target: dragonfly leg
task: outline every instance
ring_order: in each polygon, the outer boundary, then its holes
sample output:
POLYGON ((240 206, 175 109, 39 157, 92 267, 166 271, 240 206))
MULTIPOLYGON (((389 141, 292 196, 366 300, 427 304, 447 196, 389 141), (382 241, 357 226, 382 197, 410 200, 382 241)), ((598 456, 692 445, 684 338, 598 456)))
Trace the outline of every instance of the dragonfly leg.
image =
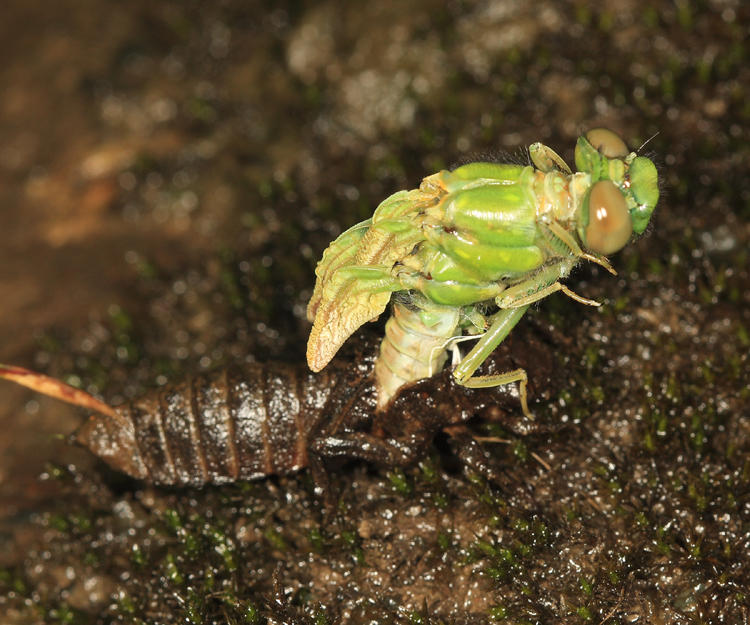
POLYGON ((455 455, 459 458, 466 469, 471 470, 499 486, 502 482, 500 469, 488 453, 474 437, 465 425, 443 427, 444 432, 450 436, 448 443, 455 455))
POLYGON ((558 223, 554 221, 546 226, 552 235, 553 235, 566 246, 575 257, 595 263, 601 266, 613 275, 617 275, 616 271, 610 264, 606 257, 591 254, 583 251, 573 236, 558 223))
POLYGON ((538 291, 527 295, 515 297, 506 293, 502 298, 498 298, 497 304, 502 308, 515 308, 521 306, 527 306, 548 296, 558 291, 562 291, 567 296, 582 304, 598 307, 601 303, 584 297, 577 294, 565 285, 559 282, 554 282, 538 291))
POLYGON ((521 318, 529 306, 518 307, 500 311, 491 317, 492 322, 488 330, 483 334, 474 347, 461 361, 459 365, 454 369, 453 375, 458 384, 465 385, 475 371, 501 342, 505 339, 521 318))
POLYGON ((519 395, 524 415, 531 419, 532 417, 527 405, 527 377, 524 370, 518 369, 504 373, 487 376, 473 376, 475 371, 507 336, 525 313, 530 305, 557 291, 561 291, 581 303, 598 306, 598 303, 580 296, 558 281, 559 276, 566 276, 575 261, 571 261, 549 266, 534 276, 507 289, 495 301, 501 310, 490 318, 490 327, 481 337, 475 346, 462 360, 453 373, 455 379, 459 384, 475 388, 496 386, 519 382, 519 395))
POLYGON ((458 384, 476 388, 497 386, 519 381, 519 395, 524 414, 531 419, 528 408, 526 391, 527 377, 525 371, 518 369, 501 374, 473 377, 474 372, 506 337, 525 313, 529 306, 553 293, 560 291, 581 303, 594 306, 600 306, 598 302, 580 296, 558 281, 562 277, 566 277, 578 259, 573 257, 545 267, 533 276, 506 289, 494 299, 500 311, 491 316, 489 328, 481 337, 471 351, 465 356, 454 370, 453 375, 458 384))
POLYGON ((527 379, 526 372, 522 369, 518 369, 501 374, 485 376, 473 376, 475 371, 494 350, 508 335, 528 309, 528 305, 501 310, 491 317, 492 322, 489 329, 485 332, 471 351, 465 356, 454 370, 453 375, 457 383, 472 388, 485 388, 519 382, 519 395, 524 415, 529 418, 533 418, 528 408, 526 387, 527 379))
POLYGON ((387 466, 406 466, 414 462, 422 452, 424 447, 427 443, 427 439, 416 441, 412 440, 404 441, 394 438, 385 439, 363 432, 345 432, 337 435, 327 435, 317 440, 311 442, 310 448, 312 452, 323 458, 355 458, 387 466))
POLYGON ((546 267, 530 278, 508 288, 500 295, 495 298, 497 306, 502 309, 514 308, 527 306, 540 300, 558 291, 562 292, 580 303, 598 307, 600 303, 578 295, 559 281, 559 277, 566 277, 576 262, 572 258, 546 267))
POLYGON ((510 384, 514 382, 519 382, 519 398, 524 415, 528 418, 533 420, 533 416, 528 407, 527 398, 527 388, 528 376, 524 369, 520 368, 500 374, 481 376, 473 376, 462 384, 470 388, 485 388, 510 384))
POLYGON ((572 173, 569 167, 561 157, 553 150, 549 147, 541 143, 537 142, 529 145, 529 154, 533 164, 541 171, 546 173, 557 170, 569 175, 572 173))

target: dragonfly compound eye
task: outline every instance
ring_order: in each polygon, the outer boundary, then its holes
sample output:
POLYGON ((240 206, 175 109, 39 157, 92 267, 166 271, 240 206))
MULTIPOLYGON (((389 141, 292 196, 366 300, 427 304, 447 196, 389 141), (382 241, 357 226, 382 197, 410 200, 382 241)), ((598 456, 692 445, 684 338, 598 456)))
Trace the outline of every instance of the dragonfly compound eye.
POLYGON ((601 128, 595 128, 586 133, 586 138, 595 150, 607 158, 624 158, 629 154, 629 150, 623 140, 615 133, 609 129, 601 128))
POLYGON ((613 182, 606 180, 595 183, 591 189, 588 200, 588 205, 585 209, 588 213, 588 222, 584 230, 585 246, 591 251, 606 255, 616 252, 623 248, 629 240, 633 232, 632 224, 626 201, 620 190, 613 182))

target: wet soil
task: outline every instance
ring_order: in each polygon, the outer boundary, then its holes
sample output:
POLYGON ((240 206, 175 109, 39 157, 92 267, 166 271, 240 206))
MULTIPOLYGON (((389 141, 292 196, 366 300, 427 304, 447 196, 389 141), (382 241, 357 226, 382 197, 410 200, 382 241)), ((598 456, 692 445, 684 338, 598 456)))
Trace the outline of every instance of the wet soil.
MULTIPOLYGON (((510 428, 508 408, 494 421, 473 424, 508 478, 492 485, 464 471, 441 437, 421 465, 402 471, 349 463, 331 479, 341 498, 335 514, 323 515, 308 473, 201 490, 160 489, 127 480, 61 439, 84 419, 78 411, 5 383, 0 386, 0 611, 2 623, 670 623, 744 623, 750 619, 750 404, 748 353, 750 346, 750 190, 748 8, 730 0, 693 3, 476 2, 356 3, 317 2, 36 2, 4 2, 0 41, 0 360, 53 374, 115 404, 181 376, 244 360, 303 362, 314 265, 328 241, 397 189, 414 187, 425 174, 477 157, 524 159, 523 146, 543 140, 570 161, 576 136, 592 126, 611 127, 658 162, 662 196, 648 233, 612 260, 620 276, 582 267, 568 282, 577 293, 606 302, 599 310, 581 306, 559 294, 542 301, 514 331, 507 357, 524 359, 524 336, 546 335, 532 407, 542 421, 563 423, 561 430, 527 437, 510 428)), ((534 363, 524 363, 534 383, 534 363)))

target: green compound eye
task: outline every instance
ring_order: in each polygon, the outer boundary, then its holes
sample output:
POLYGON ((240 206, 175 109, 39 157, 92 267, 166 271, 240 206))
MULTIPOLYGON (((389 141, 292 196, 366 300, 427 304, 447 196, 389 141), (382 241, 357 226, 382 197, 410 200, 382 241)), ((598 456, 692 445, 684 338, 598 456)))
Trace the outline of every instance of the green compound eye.
POLYGON ((592 146, 595 149, 607 158, 624 158, 629 154, 629 150, 623 140, 615 133, 609 129, 601 128, 595 128, 586 133, 586 138, 592 146))
POLYGON ((594 252, 606 255, 616 252, 624 247, 632 235, 633 229, 626 201, 618 187, 610 181, 600 181, 592 186, 588 200, 588 223, 584 232, 586 248, 594 252))
POLYGON ((658 178, 658 173, 652 161, 645 157, 636 157, 630 166, 629 173, 633 197, 638 205, 631 214, 634 231, 638 234, 642 233, 647 226, 659 197, 658 178))

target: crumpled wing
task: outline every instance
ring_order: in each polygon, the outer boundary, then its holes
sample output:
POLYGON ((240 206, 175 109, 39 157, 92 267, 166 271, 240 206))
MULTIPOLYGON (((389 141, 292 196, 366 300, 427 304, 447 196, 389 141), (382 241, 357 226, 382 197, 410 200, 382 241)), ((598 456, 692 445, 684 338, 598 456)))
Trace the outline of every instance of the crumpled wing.
MULTIPOLYGON (((307 317, 309 321, 313 322, 323 298, 324 291, 331 281, 334 274, 339 268, 354 265, 360 242, 369 228, 372 220, 368 219, 353 226, 344 232, 327 247, 315 270, 316 280, 313 294, 307 306, 307 317)), ((328 286, 328 297, 334 295, 328 286)))
POLYGON ((404 288, 392 271, 393 267, 414 249, 424 238, 419 219, 426 208, 436 202, 436 195, 418 190, 396 192, 380 204, 371 219, 354 226, 340 235, 326 250, 316 269, 317 282, 307 309, 308 319, 313 322, 307 349, 308 364, 313 371, 319 371, 328 363, 348 337, 363 324, 378 317, 385 309, 393 292, 404 288))
POLYGON ((326 284, 321 293, 307 347, 307 361, 311 370, 320 371, 328 363, 348 337, 363 324, 378 317, 386 308, 392 292, 401 288, 399 282, 390 276, 390 267, 378 266, 353 266, 340 268, 326 284))

